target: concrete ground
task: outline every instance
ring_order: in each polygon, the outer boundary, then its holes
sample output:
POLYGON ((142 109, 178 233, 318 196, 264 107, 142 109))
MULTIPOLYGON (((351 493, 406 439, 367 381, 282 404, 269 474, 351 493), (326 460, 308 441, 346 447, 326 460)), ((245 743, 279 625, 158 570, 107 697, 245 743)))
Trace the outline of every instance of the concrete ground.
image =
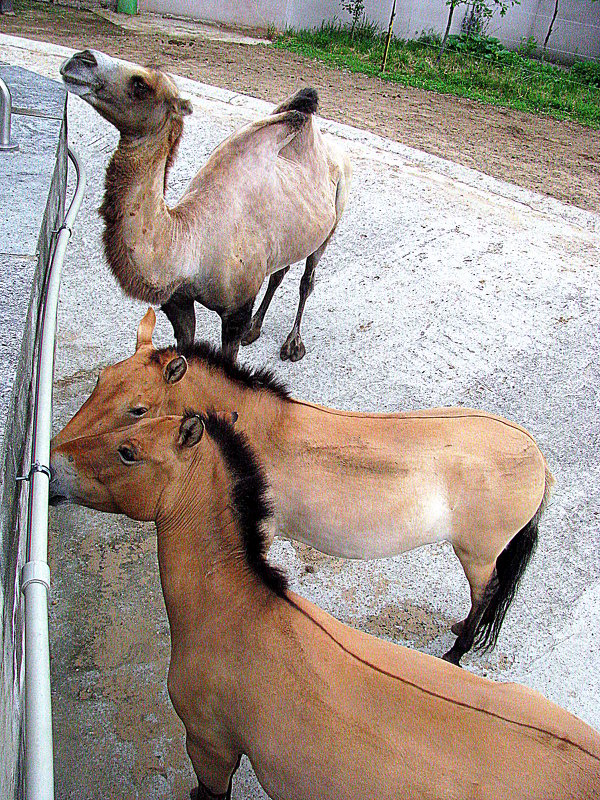
MULTIPOLYGON (((245 364, 270 366, 297 396, 341 408, 385 411, 461 404, 503 414, 532 431, 558 480, 553 499, 540 527, 540 544, 493 653, 465 658, 465 668, 499 681, 517 680, 537 689, 600 729, 600 595, 598 417, 600 375, 599 290, 600 218, 361 131, 322 122, 350 153, 355 171, 349 207, 319 267, 316 288, 307 305, 303 333, 308 355, 298 364, 280 363, 277 352, 293 321, 301 270, 291 269, 273 303, 260 340, 240 355, 245 364)), ((52 512, 51 555, 53 583, 51 623, 57 790, 58 798, 183 798, 192 782, 183 742, 183 729, 170 706, 164 684, 169 655, 169 634, 158 580, 153 527, 80 509, 62 508, 52 512)), ((439 657, 453 641, 448 627, 468 609, 466 580, 447 545, 427 547, 395 559, 368 563, 340 561, 279 539, 270 555, 290 573, 293 588, 349 624, 439 657)), ((93 389, 98 368, 131 354, 144 307, 123 297, 103 261, 98 212, 105 168, 118 134, 77 98, 70 98, 70 141, 87 165, 89 186, 67 257, 61 294, 54 419, 58 430, 93 389)), ((265 103, 181 79, 180 89, 194 104, 171 180, 169 198, 174 201, 214 146, 233 130, 269 110, 265 103)), ((0 37, 0 58, 55 77, 66 50, 0 37)), ((234 783, 234 799, 264 797, 247 763, 243 763, 234 783)), ((218 317, 200 309, 198 335, 218 342, 218 317)), ((172 340, 169 326, 161 316, 157 339, 162 345, 172 340)))

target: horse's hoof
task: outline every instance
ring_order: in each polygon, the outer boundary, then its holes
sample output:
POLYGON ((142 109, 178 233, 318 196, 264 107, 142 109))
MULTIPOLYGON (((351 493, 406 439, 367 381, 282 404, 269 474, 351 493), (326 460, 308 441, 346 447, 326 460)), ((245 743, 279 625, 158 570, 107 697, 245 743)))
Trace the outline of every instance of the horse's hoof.
POLYGON ((250 327, 243 336, 241 340, 241 345, 245 346, 249 345, 256 341, 260 337, 261 331, 261 327, 252 325, 250 327))
POLYGON ((283 361, 288 359, 292 362, 298 361, 304 357, 306 351, 304 344, 300 338, 287 339, 282 347, 280 353, 280 357, 283 361))
POLYGON ((451 631, 454 635, 459 636, 461 633, 464 627, 464 621, 465 620, 454 623, 451 627, 451 631))

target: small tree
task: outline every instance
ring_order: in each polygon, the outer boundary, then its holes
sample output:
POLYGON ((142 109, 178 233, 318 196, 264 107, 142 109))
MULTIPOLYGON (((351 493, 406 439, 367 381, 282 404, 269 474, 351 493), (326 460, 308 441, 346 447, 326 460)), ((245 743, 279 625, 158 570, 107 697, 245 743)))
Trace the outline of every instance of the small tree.
POLYGON ((543 62, 545 59, 547 47, 558 12, 559 4, 559 0, 555 0, 554 10, 543 45, 541 59, 543 62))
POLYGON ((454 12, 457 7, 463 5, 473 5, 473 14, 482 19, 487 19, 491 18, 494 12, 498 11, 500 16, 504 16, 508 8, 520 3, 520 0, 446 0, 446 4, 449 8, 447 23, 438 54, 437 63, 439 64, 446 46, 451 27, 454 12))
POLYGON ((390 19, 385 43, 384 52, 382 62, 381 71, 385 72, 387 57, 392 36, 393 26, 395 16, 396 8, 396 0, 393 0, 391 11, 390 19))
POLYGON ((364 0, 341 0, 342 9, 350 15, 352 20, 350 34, 353 39, 356 26, 364 15, 364 0))

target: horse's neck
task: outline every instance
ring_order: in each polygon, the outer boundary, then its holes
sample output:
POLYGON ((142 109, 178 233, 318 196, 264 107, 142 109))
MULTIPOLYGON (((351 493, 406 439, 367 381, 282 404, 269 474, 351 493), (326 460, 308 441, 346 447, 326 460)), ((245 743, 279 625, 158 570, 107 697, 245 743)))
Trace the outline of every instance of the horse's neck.
POLYGON ((200 361, 189 361, 192 379, 187 385, 192 387, 193 396, 186 407, 194 407, 195 400, 199 408, 213 408, 218 411, 235 412, 239 415, 235 428, 241 430, 247 435, 262 459, 268 456, 270 448, 279 446, 280 439, 284 434, 287 407, 290 403, 267 389, 258 389, 249 387, 230 379, 221 371, 207 366, 200 361))
POLYGON ((179 643, 211 643, 218 648, 220 639, 226 648, 235 640, 242 621, 257 603, 261 605, 269 591, 247 564, 235 513, 230 504, 229 492, 223 467, 220 463, 202 467, 211 477, 215 476, 218 488, 189 481, 188 488, 180 498, 177 510, 165 518, 157 518, 158 557, 161 581, 174 647, 179 643))

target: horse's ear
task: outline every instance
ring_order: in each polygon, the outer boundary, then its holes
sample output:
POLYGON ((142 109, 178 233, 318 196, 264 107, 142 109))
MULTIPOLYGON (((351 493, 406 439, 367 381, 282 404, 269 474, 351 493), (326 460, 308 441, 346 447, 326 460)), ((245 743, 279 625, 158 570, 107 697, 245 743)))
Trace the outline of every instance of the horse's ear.
POLYGON ((178 356, 167 363, 163 371, 163 377, 168 384, 174 384, 183 378, 187 370, 188 364, 184 356, 178 356))
POLYGON ((200 441, 204 432, 204 423, 200 417, 194 415, 183 419, 180 428, 178 440, 178 445, 186 447, 193 447, 200 441))
POLYGON ((152 336, 156 323, 156 316, 153 309, 150 307, 142 319, 138 327, 137 334, 136 351, 145 345, 152 345, 152 336))
POLYGON ((217 418, 226 422, 233 426, 237 421, 239 417, 238 412, 234 411, 230 412, 224 411, 216 411, 214 413, 217 418))

